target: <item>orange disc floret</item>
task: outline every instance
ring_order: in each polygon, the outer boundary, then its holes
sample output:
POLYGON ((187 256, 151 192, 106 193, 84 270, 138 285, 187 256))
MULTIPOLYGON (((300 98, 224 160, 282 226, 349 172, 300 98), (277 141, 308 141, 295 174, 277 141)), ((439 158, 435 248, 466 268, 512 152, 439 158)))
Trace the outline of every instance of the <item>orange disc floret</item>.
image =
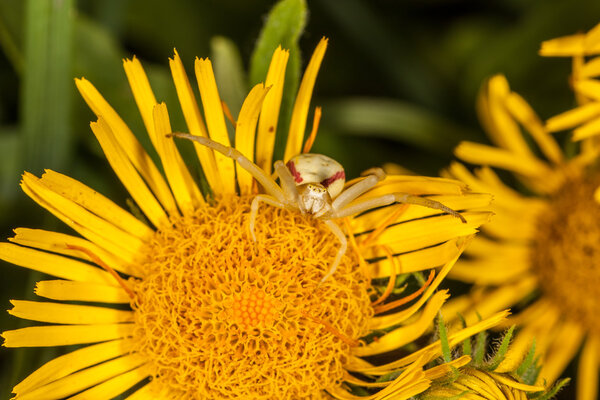
POLYGON ((322 222, 297 212, 266 206, 260 208, 256 222, 256 243, 251 239, 248 227, 251 197, 230 196, 218 199, 214 204, 201 206, 193 214, 173 219, 172 226, 158 231, 146 249, 145 277, 130 284, 136 295, 134 303, 136 326, 134 337, 138 351, 152 361, 154 379, 169 387, 182 398, 197 399, 307 399, 325 397, 324 391, 341 383, 352 346, 368 332, 368 322, 373 313, 368 294, 370 285, 351 252, 347 252, 333 276, 321 283, 338 251, 339 241, 322 222))

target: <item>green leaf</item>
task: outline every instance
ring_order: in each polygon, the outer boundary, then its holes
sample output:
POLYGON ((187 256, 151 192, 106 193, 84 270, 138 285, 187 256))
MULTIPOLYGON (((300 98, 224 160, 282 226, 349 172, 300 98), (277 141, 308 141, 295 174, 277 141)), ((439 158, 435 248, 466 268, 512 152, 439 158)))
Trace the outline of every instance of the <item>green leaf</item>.
POLYGON ((516 371, 517 375, 522 376, 529 370, 530 366, 534 365, 535 357, 536 344, 535 339, 535 337, 530 348, 526 356, 522 362, 519 366, 516 371))
POLYGON ((15 200, 19 181, 22 172, 20 169, 19 158, 20 154, 19 150, 20 142, 16 129, 3 129, 0 133, 0 209, 5 210, 9 203, 15 200))
POLYGON ((73 17, 74 13, 73 0, 54 1, 50 0, 29 0, 26 5, 25 60, 22 95, 22 125, 24 160, 27 169, 39 173, 44 168, 62 169, 67 163, 71 154, 70 106, 73 90, 71 62, 73 17))
MULTIPOLYGON (((260 82, 264 81, 273 52, 279 45, 291 51, 290 59, 297 50, 297 46, 298 40, 305 26, 307 17, 307 8, 305 0, 282 0, 275 5, 270 12, 261 32, 255 48, 251 57, 250 70, 250 87, 260 82)), ((286 74, 286 84, 288 83, 286 74)))
POLYGON ((546 393, 541 396, 536 398, 538 400, 549 400, 553 398, 558 392, 570 382, 570 378, 566 378, 559 381, 546 393))
POLYGON ((438 315, 438 334, 440 338, 440 341, 442 349, 442 353, 443 357, 445 363, 448 363, 452 361, 450 345, 449 344, 447 328, 446 328, 441 312, 438 315))
POLYGON ((425 109, 412 104, 394 100, 375 98, 355 98, 333 102, 324 106, 322 126, 335 132, 360 135, 366 135, 391 139, 406 143, 443 155, 449 154, 459 141, 477 137, 475 133, 425 109))
POLYGON ((227 38, 218 36, 211 39, 211 59, 213 64, 215 76, 221 100, 225 102, 229 108, 234 118, 237 119, 238 114, 246 95, 249 91, 246 82, 247 82, 240 54, 238 49, 234 42, 227 38))
POLYGON ((515 327, 513 324, 509 329, 503 337, 500 345, 498 349, 494 355, 487 368, 488 370, 492 371, 496 369, 504 359, 509 347, 510 343, 512 339, 515 327))
POLYGON ((21 28, 20 23, 23 19, 23 6, 22 2, 17 2, 6 0, 0 1, 0 46, 6 55, 7 59, 11 62, 13 69, 20 75, 22 74, 24 61, 20 39, 21 28))

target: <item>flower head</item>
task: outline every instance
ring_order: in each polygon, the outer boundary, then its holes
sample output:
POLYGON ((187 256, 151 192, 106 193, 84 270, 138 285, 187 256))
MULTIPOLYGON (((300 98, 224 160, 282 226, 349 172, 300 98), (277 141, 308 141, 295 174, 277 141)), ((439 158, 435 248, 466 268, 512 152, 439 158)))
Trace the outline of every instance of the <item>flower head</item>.
MULTIPOLYGON (((258 190, 287 193, 269 178, 288 51, 276 49, 265 82, 251 89, 234 123, 235 141, 232 147, 210 60, 197 58, 195 66, 204 119, 177 52, 169 62, 187 128, 172 130, 166 104, 157 102, 140 62, 136 58, 123 62, 130 85, 164 175, 121 118, 90 82, 79 78, 75 84, 98 119, 90 125, 112 167, 144 216, 141 220, 82 183, 50 170, 40 178, 25 172, 21 185, 27 194, 83 237, 20 227, 9 243, 0 243, 0 259, 59 277, 37 283, 36 294, 55 301, 13 301, 12 315, 51 324, 4 332, 5 347, 88 345, 48 362, 13 388, 19 399, 111 398, 131 389, 131 398, 247 399, 347 397, 352 388, 363 387, 374 393, 372 398, 407 398, 426 389, 435 371, 423 372, 423 365, 439 355, 440 345, 433 345, 387 364, 366 362, 364 358, 404 348, 426 332, 448 293, 436 290, 480 224, 490 218, 488 211, 469 211, 489 204, 490 196, 468 192, 465 185, 454 180, 392 175, 369 186, 360 183, 372 178, 358 178, 347 183, 346 188, 358 183, 362 189, 347 206, 345 218, 318 219, 274 200, 258 190), (170 136, 174 130, 212 139, 225 154, 198 143, 194 145, 211 193, 202 193, 170 136), (396 203, 397 193, 412 203, 447 206, 461 213, 466 223, 432 208, 396 203), (420 271, 442 268, 420 282, 420 271), (337 268, 327 280, 323 278, 337 261, 337 268), (384 205, 373 201, 380 198, 393 199, 384 205), (255 208, 257 197, 268 204, 255 208)), ((307 144, 303 144, 310 99, 327 41, 322 39, 311 58, 297 95, 283 160, 309 150, 318 124, 317 117, 307 144)), ((496 324, 506 313, 456 333, 456 340, 496 324)))
POLYGON ((483 228, 484 235, 475 239, 468 251, 470 258, 458 263, 453 271, 454 278, 475 284, 471 297, 458 298, 445 312, 450 319, 458 310, 469 321, 507 307, 513 307, 519 310, 506 324, 516 324, 520 329, 506 361, 507 365, 517 365, 534 341, 543 366, 537 380, 538 384, 555 381, 583 345, 583 350, 579 362, 578 399, 596 399, 598 362, 599 321, 597 316, 600 281, 600 253, 598 221, 600 217, 600 207, 593 198, 600 181, 597 168, 598 150, 596 143, 589 139, 582 142, 577 154, 568 158, 529 105, 517 94, 511 91, 504 76, 494 76, 486 85, 480 100, 481 119, 496 147, 473 143, 461 143, 455 153, 465 161, 483 166, 472 173, 458 162, 449 168, 449 174, 466 182, 475 190, 492 192, 495 197, 495 219, 483 228), (520 193, 503 182, 490 166, 509 171, 527 194, 520 193))

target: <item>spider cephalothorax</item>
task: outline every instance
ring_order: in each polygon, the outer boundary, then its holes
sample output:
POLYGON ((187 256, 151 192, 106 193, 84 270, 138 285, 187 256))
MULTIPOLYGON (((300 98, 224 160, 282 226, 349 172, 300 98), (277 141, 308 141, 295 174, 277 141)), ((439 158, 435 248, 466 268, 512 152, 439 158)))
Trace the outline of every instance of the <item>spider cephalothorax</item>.
POLYGON ((226 146, 207 138, 186 133, 173 133, 169 135, 191 140, 213 149, 233 159, 262 185, 266 194, 257 194, 251 204, 251 210, 249 228, 252 238, 256 242, 254 227, 260 201, 273 206, 308 213, 323 221, 340 242, 340 247, 331 268, 322 279, 323 282, 334 273, 347 249, 347 240, 345 235, 336 223, 331 220, 357 214, 365 211, 399 202, 419 205, 443 211, 467 222, 462 215, 439 202, 405 193, 391 193, 351 203, 385 178, 385 172, 380 168, 372 168, 362 174, 365 178, 344 190, 345 175, 343 167, 336 161, 324 155, 307 153, 298 155, 289 160, 287 166, 281 160, 274 163, 275 172, 280 182, 279 186, 272 177, 237 150, 226 146))

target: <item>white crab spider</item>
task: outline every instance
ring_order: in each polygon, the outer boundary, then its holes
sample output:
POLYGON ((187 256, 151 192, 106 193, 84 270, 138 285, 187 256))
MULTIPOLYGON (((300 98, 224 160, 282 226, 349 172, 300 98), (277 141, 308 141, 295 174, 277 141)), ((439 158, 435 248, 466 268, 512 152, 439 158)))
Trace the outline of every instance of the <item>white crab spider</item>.
POLYGON ((262 185, 266 193, 256 195, 252 201, 249 228, 253 241, 256 242, 254 227, 260 201, 273 206, 310 214, 315 218, 322 220, 341 243, 331 268, 321 280, 322 283, 334 273, 347 249, 347 240, 340 227, 331 220, 345 217, 398 202, 418 205, 443 211, 458 218, 464 223, 467 223, 462 215, 439 202, 405 193, 392 193, 350 204, 354 200, 372 188, 386 176, 382 168, 373 168, 363 172, 364 179, 343 190, 345 179, 344 169, 338 162, 324 155, 307 153, 294 156, 286 165, 280 160, 274 163, 275 172, 281 182, 279 186, 272 177, 237 150, 204 137, 178 132, 167 135, 191 140, 213 149, 236 161, 262 185))

